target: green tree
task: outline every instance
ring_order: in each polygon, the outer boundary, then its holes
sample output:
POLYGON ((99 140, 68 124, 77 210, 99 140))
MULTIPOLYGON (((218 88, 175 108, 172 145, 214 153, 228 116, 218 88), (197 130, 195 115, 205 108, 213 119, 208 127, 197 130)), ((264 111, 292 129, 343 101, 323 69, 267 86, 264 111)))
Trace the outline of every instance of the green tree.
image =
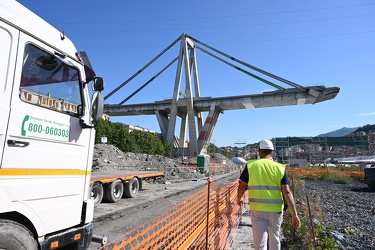
POLYGON ((149 132, 141 131, 136 130, 129 133, 125 128, 123 123, 112 123, 111 121, 103 120, 99 120, 96 126, 96 132, 95 143, 100 144, 102 137, 107 137, 107 143, 118 147, 121 151, 126 152, 153 154, 162 155, 168 157, 172 157, 172 145, 167 142, 160 139, 157 134, 149 132))
POLYGON ((103 137, 107 137, 107 140, 110 133, 111 133, 112 127, 112 123, 109 121, 101 119, 101 120, 98 121, 96 127, 95 126, 96 131, 95 142, 96 144, 100 144, 101 142, 101 138, 103 137))
POLYGON ((166 141, 163 141, 164 153, 165 151, 164 156, 167 157, 172 157, 172 149, 173 149, 171 144, 166 141))
POLYGON ((130 134, 133 139, 134 140, 136 145, 137 145, 138 151, 137 153, 145 153, 150 154, 151 150, 152 152, 152 147, 151 143, 148 139, 146 134, 144 132, 136 130, 135 130, 130 133, 130 134))
POLYGON ((224 152, 224 156, 225 156, 230 159, 231 158, 235 156, 235 153, 233 152, 226 151, 224 152))
POLYGON ((152 134, 153 140, 155 144, 155 154, 160 155, 161 155, 165 156, 166 154, 165 150, 165 146, 163 142, 158 136, 157 134, 153 134, 153 136, 152 134))
POLYGON ((122 141, 121 147, 121 151, 126 152, 140 153, 141 151, 136 142, 129 132, 127 131, 125 131, 123 140, 122 141))
POLYGON ((221 150, 214 144, 210 143, 210 144, 207 149, 207 152, 210 153, 221 153, 221 150))
POLYGON ((128 133, 123 126, 123 124, 119 123, 112 123, 112 127, 111 132, 108 137, 108 143, 114 145, 123 151, 126 147, 127 136, 126 133, 128 133))
POLYGON ((368 124, 359 128, 355 131, 354 130, 355 134, 357 132, 364 132, 368 134, 371 131, 375 130, 375 124, 368 124))

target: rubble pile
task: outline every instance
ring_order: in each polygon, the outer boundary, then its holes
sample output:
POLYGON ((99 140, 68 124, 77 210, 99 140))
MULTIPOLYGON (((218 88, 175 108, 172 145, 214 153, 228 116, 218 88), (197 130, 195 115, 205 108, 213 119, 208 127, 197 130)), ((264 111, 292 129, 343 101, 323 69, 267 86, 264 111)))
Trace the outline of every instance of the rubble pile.
MULTIPOLYGON (((153 171, 163 171, 165 174, 164 181, 181 179, 186 180, 206 178, 205 176, 189 166, 191 164, 196 164, 196 157, 191 158, 181 157, 173 159, 158 155, 138 154, 127 152, 123 152, 115 146, 106 144, 96 144, 94 148, 93 167, 93 171, 115 171, 120 170, 153 171)), ((210 163, 225 163, 229 171, 230 170, 238 169, 238 165, 234 164, 226 157, 220 154, 210 154, 210 163)))

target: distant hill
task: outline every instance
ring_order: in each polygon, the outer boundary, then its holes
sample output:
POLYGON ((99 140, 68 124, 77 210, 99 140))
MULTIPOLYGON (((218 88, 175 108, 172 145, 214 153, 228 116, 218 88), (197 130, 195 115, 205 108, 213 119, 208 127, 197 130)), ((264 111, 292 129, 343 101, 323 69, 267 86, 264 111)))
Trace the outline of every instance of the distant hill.
POLYGON ((354 132, 360 128, 361 127, 349 128, 344 127, 342 128, 337 130, 322 134, 321 134, 316 137, 338 137, 345 136, 349 134, 354 132))
POLYGON ((371 131, 375 131, 375 124, 368 124, 359 128, 355 131, 353 132, 364 132, 368 134, 371 131))

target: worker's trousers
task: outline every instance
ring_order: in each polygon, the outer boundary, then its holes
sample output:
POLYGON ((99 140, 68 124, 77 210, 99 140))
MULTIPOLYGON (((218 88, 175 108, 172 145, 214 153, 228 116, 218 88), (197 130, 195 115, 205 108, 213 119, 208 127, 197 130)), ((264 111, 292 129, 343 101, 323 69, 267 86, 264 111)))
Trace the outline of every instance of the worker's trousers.
POLYGON ((263 212, 250 210, 251 220, 254 240, 255 250, 267 250, 267 241, 269 246, 268 250, 280 250, 281 248, 280 237, 282 220, 283 220, 283 212, 263 212))

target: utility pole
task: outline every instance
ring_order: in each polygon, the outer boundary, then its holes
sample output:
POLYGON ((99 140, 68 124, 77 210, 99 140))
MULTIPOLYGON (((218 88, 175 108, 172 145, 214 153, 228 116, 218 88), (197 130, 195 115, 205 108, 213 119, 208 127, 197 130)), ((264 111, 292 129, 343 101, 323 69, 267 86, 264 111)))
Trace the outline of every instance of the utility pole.
POLYGON ((243 148, 246 144, 246 139, 236 139, 234 142, 235 147, 237 147, 236 157, 237 156, 239 156, 239 148, 243 148))

